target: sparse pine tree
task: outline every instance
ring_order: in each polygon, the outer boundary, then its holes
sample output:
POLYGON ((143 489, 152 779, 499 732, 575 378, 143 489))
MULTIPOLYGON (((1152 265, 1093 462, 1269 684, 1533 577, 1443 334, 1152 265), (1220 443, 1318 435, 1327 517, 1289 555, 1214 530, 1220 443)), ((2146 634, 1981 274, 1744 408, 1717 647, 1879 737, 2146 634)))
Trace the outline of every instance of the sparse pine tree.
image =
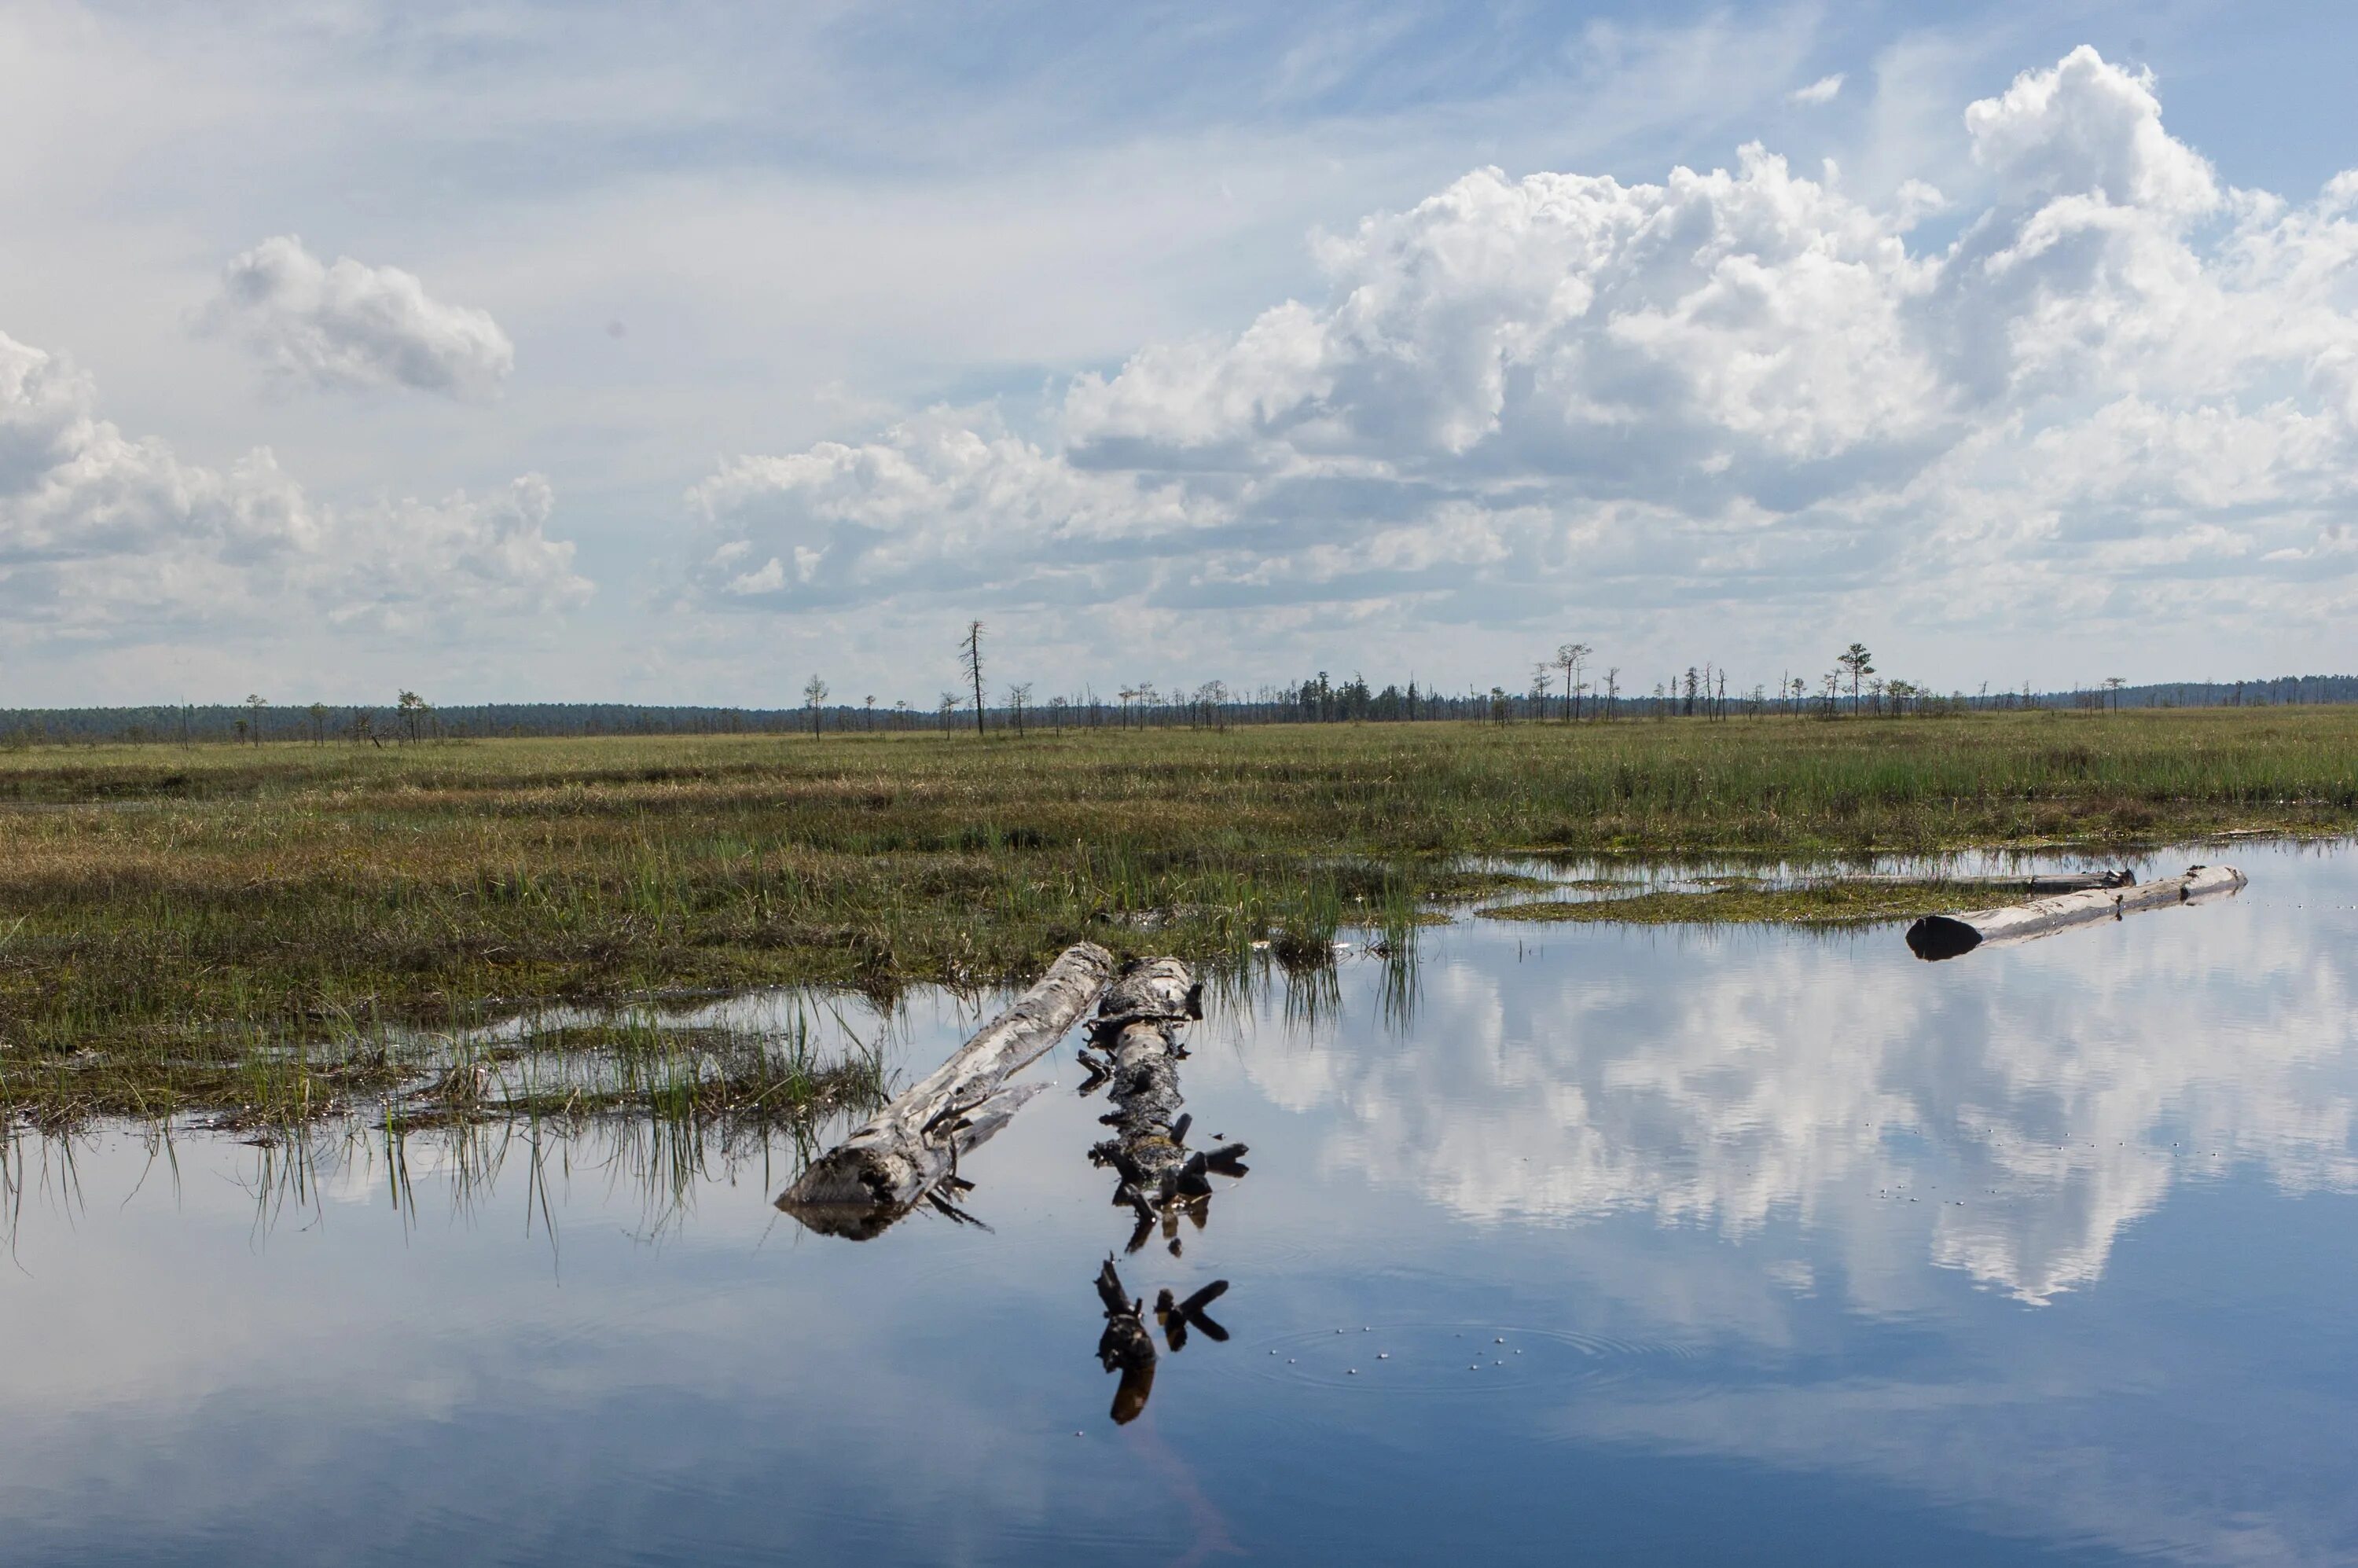
POLYGON ((1875 670, 1870 653, 1863 643, 1855 642, 1836 658, 1837 666, 1847 672, 1852 707, 1855 712, 1857 708, 1862 679, 1875 670))
POLYGON ((406 740, 414 744, 421 739, 427 718, 431 710, 425 699, 414 691, 403 690, 397 695, 396 714, 402 724, 406 740))
POLYGON ((808 713, 813 735, 816 739, 820 732, 822 708, 829 693, 828 685, 815 673, 807 681, 803 692, 804 701, 808 713))
POLYGON ((1581 643, 1569 643, 1560 645, 1556 651, 1554 662, 1563 672, 1567 702, 1566 719, 1571 722, 1578 718, 1578 698, 1577 685, 1579 671, 1593 651, 1590 645, 1581 643))

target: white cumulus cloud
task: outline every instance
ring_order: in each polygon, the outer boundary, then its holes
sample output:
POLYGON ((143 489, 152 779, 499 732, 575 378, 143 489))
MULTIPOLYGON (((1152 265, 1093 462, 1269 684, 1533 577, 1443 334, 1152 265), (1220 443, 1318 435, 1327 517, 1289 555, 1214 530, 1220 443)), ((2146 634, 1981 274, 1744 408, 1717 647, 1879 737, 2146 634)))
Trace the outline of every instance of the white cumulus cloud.
POLYGON ((2219 629, 2315 623, 2358 610, 2351 476, 2358 473, 2358 174, 2307 203, 2224 188, 2205 158, 2167 132, 2154 81, 2081 49, 1962 111, 1961 134, 1988 188, 1938 246, 1910 246, 1911 231, 1945 199, 1913 179, 1887 205, 1802 174, 1756 144, 1725 168, 1630 185, 1605 176, 1476 170, 1422 201, 1321 242, 1325 297, 1274 305, 1233 335, 1144 346, 1116 371, 1072 379, 1044 438, 941 409, 860 442, 730 461, 691 493, 704 533, 698 579, 718 605, 838 603, 894 594, 1040 598, 1083 584, 1174 613, 1281 620, 1315 603, 1405 626, 1638 617, 1667 606, 1741 603, 1789 621, 1865 608, 1924 627, 2148 629, 2197 614, 2219 629))
POLYGON ((1814 105, 1830 103, 1841 92, 1845 81, 1845 74, 1839 72, 1830 74, 1794 91, 1789 96, 1792 103, 1814 105))
POLYGON ((208 327, 237 335, 280 375, 318 387, 400 387, 464 398, 482 398, 493 394, 514 368, 514 345, 488 312, 435 299, 414 275, 392 266, 370 266, 345 256, 325 265, 294 235, 268 239, 230 261, 202 319, 208 327))
POLYGON ((700 584, 734 599, 809 605, 849 602, 889 594, 999 589, 1026 592, 1080 587, 1127 561, 1181 550, 1188 534, 1227 514, 1175 482, 1148 483, 1130 474, 1090 472, 1006 430, 994 418, 969 419, 944 410, 909 419, 859 446, 829 442, 787 457, 743 457, 725 466, 691 492, 691 506, 718 536, 696 572, 700 584))
POLYGON ((492 496, 390 501, 344 509, 314 503, 263 448, 224 470, 185 462, 157 439, 132 438, 98 414, 96 387, 59 358, 0 333, 0 602, 16 634, 114 638, 154 633, 172 624, 255 628, 313 621, 412 628, 565 609, 586 599, 590 586, 572 570, 573 545, 546 535, 554 498, 545 479, 527 475, 492 496))

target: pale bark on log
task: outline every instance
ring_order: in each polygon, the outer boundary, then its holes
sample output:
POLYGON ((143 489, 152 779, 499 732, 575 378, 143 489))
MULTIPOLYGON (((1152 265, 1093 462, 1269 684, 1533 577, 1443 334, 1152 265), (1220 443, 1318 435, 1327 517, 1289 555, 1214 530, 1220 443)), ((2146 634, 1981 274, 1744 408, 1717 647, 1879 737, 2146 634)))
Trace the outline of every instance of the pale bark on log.
POLYGON ((1004 1079, 1049 1051, 1101 996, 1114 965, 1108 950, 1085 942, 1068 948, 1031 989, 974 1035, 939 1068, 903 1093, 838 1146, 814 1161, 777 1199, 777 1206, 814 1229, 862 1240, 880 1233, 956 1176, 958 1159, 991 1137, 1042 1085, 1005 1086, 1004 1079))
POLYGON ((1937 960, 1957 957, 1984 945, 2030 939, 2089 923, 2120 918, 2129 913, 2171 906, 2234 893, 2246 884, 2244 877, 2232 868, 2196 866, 2181 876, 2130 886, 2074 892, 2006 907, 1921 917, 1909 927, 1906 937, 1909 948, 1920 958, 1937 960))

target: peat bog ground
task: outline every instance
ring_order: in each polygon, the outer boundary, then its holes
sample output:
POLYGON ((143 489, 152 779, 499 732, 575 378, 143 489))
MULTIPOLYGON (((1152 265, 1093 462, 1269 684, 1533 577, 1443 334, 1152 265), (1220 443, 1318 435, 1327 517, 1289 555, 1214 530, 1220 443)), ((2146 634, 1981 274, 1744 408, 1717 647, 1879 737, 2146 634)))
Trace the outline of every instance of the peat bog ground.
MULTIPOLYGON (((1281 962, 1314 966, 1347 925, 1401 932, 1438 904, 1536 890, 1500 858, 1572 857, 1639 869, 1673 860, 1780 867, 1779 876, 1528 910, 1572 919, 1854 922, 1899 918, 1952 902, 1937 858, 1960 849, 2116 851, 2224 833, 2344 834, 2358 823, 2358 709, 2309 708, 1480 725, 1449 723, 924 734, 494 740, 399 746, 30 747, 0 754, 0 1113, 60 1126, 89 1116, 207 1113, 292 1121, 414 1088, 422 1059, 402 1043, 568 1003, 644 1010, 752 986, 800 985, 888 998, 912 982, 977 988, 1027 977, 1072 940, 1235 965, 1264 943, 1281 962), (1888 854, 1929 857, 1926 881, 1857 885, 1791 876, 1888 854)), ((505 1050, 601 1053, 609 1069, 529 1109, 666 1103, 697 1113, 785 1114, 874 1092, 872 1061, 816 1058, 807 1040, 682 1041, 628 1014, 505 1050)), ((446 1110, 501 1065, 435 1058, 446 1110)))

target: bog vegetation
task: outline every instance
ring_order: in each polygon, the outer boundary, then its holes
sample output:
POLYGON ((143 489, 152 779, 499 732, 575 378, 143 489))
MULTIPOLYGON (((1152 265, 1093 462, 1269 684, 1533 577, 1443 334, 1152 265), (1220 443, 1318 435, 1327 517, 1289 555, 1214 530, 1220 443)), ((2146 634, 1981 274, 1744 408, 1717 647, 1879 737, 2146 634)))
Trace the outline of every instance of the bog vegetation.
POLYGON ((1514 853, 1823 860, 1979 845, 2112 847, 2235 829, 2342 833, 2358 821, 2358 708, 2316 708, 1888 719, 1349 726, 998 733, 674 737, 367 745, 32 747, 0 756, 0 1099, 18 1108, 162 1111, 365 1089, 368 1040, 391 1025, 444 1026, 552 999, 617 999, 799 981, 886 994, 912 980, 978 984, 1026 976, 1074 938, 1231 961, 1263 943, 1282 960, 1315 963, 1344 924, 1404 924, 1426 903, 1493 886, 1466 856, 1514 853), (292 1053, 304 1067, 283 1082, 267 1076, 292 1053))

